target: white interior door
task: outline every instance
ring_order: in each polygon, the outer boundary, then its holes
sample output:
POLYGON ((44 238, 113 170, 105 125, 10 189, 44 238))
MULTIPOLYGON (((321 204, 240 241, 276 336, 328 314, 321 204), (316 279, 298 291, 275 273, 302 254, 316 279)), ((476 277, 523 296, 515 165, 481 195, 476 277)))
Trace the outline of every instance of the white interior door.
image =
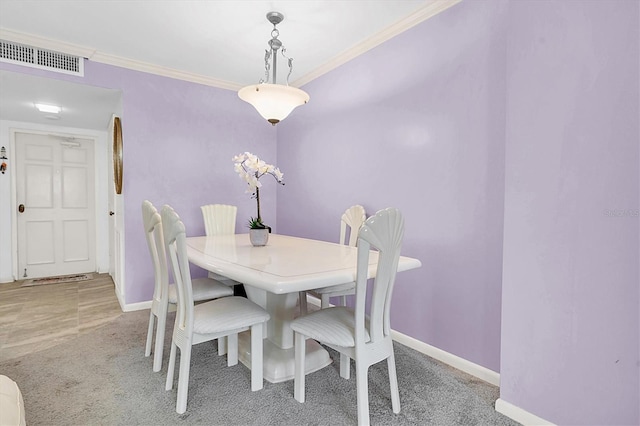
POLYGON ((16 199, 18 207, 17 220, 18 266, 19 279, 45 277, 96 271, 95 222, 95 180, 94 141, 90 139, 72 138, 43 134, 15 133, 16 162, 16 199))

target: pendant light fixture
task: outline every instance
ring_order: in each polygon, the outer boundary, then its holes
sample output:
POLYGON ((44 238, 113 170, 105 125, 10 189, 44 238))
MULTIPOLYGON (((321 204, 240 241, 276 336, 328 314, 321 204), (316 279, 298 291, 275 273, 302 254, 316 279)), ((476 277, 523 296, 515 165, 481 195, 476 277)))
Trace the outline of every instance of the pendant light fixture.
POLYGON ((302 90, 289 86, 288 78, 291 74, 293 59, 285 55, 286 49, 278 38, 279 32, 275 26, 284 20, 284 15, 278 12, 269 12, 266 16, 267 20, 273 24, 272 37, 268 42, 270 49, 265 50, 265 78, 260 80, 259 84, 249 85, 239 90, 238 95, 241 99, 253 105, 260 115, 274 126, 289 115, 296 107, 305 104, 309 101, 309 95, 302 90), (280 50, 283 57, 287 60, 289 71, 285 85, 277 84, 276 79, 278 50, 280 50), (272 79, 269 83, 269 73, 272 69, 272 79))

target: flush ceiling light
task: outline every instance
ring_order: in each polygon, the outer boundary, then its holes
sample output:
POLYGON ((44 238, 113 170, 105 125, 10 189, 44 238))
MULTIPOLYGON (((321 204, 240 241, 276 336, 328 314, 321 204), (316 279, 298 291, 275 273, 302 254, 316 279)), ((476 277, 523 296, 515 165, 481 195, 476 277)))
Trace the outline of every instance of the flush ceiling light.
POLYGON ((298 106, 305 104, 309 101, 309 95, 302 90, 289 86, 288 79, 291 74, 293 59, 285 55, 286 49, 278 39, 279 33, 275 26, 284 19, 284 15, 278 12, 269 12, 266 16, 268 21, 272 23, 274 27, 271 33, 272 38, 268 43, 271 50, 265 50, 265 79, 261 79, 259 84, 249 85, 239 90, 238 95, 241 99, 253 105, 260 115, 273 125, 284 119, 298 106), (286 85, 276 84, 277 60, 277 51, 281 48, 283 58, 287 59, 289 70, 287 77, 286 85), (272 80, 269 84, 269 72, 272 68, 272 80))
POLYGON ((35 104, 36 108, 41 112, 57 114, 61 112, 61 107, 53 105, 41 104, 37 103, 38 104, 35 104))

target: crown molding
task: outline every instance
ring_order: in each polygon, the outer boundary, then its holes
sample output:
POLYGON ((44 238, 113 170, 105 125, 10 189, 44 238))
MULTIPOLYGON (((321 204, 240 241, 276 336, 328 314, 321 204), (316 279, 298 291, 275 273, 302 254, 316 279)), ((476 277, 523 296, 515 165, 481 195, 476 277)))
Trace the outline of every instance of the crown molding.
POLYGON ((292 85, 296 87, 300 87, 325 74, 373 48, 409 29, 416 25, 461 2, 463 0, 432 0, 420 8, 410 15, 398 21, 366 40, 348 49, 336 56, 328 62, 320 67, 294 81, 292 85))
POLYGON ((197 74, 173 69, 154 64, 134 60, 104 53, 97 52, 89 59, 93 61, 134 70, 153 74, 180 80, 192 82, 218 88, 236 91, 243 87, 239 84, 223 80, 213 78, 197 74))
POLYGON ((120 67, 175 79, 192 82, 209 86, 236 91, 243 87, 239 84, 217 79, 197 74, 173 69, 153 64, 104 53, 88 47, 63 42, 33 35, 0 28, 0 39, 12 42, 82 57, 92 61, 120 67))
MULTIPOLYGON (((0 28, 0 39, 86 58, 92 61, 176 79, 229 90, 236 91, 243 87, 239 84, 202 75, 165 67, 101 52, 89 47, 67 43, 38 36, 0 28)), ((341 53, 322 66, 294 81, 291 86, 300 87, 403 32, 462 1, 463 0, 431 0, 413 13, 359 44, 341 53)))
POLYGON ((82 57, 86 58, 90 58, 96 51, 93 49, 86 47, 54 40, 34 35, 1 28, 0 29, 0 39, 39 48, 82 57))

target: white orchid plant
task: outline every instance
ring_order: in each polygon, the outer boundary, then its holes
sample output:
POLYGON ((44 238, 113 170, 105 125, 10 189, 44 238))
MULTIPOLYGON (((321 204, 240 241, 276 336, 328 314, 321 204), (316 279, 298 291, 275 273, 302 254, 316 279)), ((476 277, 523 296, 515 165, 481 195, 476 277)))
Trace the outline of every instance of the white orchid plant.
POLYGON ((248 152, 244 152, 233 157, 234 167, 235 171, 239 174, 240 178, 247 184, 246 192, 252 194, 252 198, 255 198, 257 203, 257 217, 251 217, 249 221, 249 227, 252 229, 266 229, 270 228, 262 222, 260 210, 260 205, 259 190, 261 186, 260 178, 265 175, 271 175, 279 184, 284 185, 283 178, 283 174, 278 168, 273 165, 266 163, 255 155, 248 152))

